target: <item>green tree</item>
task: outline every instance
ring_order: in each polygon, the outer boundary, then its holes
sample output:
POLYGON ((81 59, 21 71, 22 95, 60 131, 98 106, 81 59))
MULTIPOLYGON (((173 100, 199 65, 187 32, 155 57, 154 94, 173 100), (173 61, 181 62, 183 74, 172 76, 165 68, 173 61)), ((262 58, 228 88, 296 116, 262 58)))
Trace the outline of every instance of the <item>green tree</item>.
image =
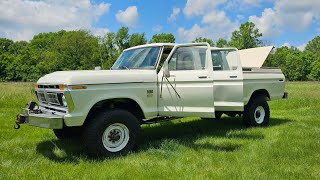
POLYGON ((320 36, 318 36, 316 37, 310 41, 308 43, 305 48, 305 51, 310 52, 316 53, 320 53, 320 36))
POLYGON ((312 64, 312 68, 310 73, 308 77, 309 77, 309 79, 313 80, 320 81, 320 62, 318 61, 317 61, 312 64))
POLYGON ((13 44, 15 43, 11 40, 4 38, 0 38, 0 54, 2 54, 9 51, 9 47, 13 44))
POLYGON ((230 46, 236 47, 236 48, 240 49, 244 49, 258 47, 262 45, 262 40, 261 42, 258 38, 262 36, 262 33, 259 32, 259 29, 255 28, 255 24, 251 22, 247 22, 242 24, 241 23, 239 30, 234 31, 232 34, 230 42, 230 46))
POLYGON ((166 34, 167 33, 160 33, 162 34, 157 34, 153 35, 151 41, 150 39, 150 43, 175 43, 175 39, 174 35, 170 33, 166 34))
POLYGON ((145 44, 147 43, 147 41, 145 37, 145 33, 133 33, 132 35, 131 33, 128 43, 130 48, 131 47, 145 44))
POLYGON ((210 44, 210 46, 215 46, 214 42, 213 41, 213 40, 207 38, 199 37, 197 38, 191 42, 196 43, 206 42, 210 44))
POLYGON ((129 33, 129 29, 126 27, 121 27, 117 32, 115 36, 115 43, 117 46, 119 50, 119 51, 123 51, 125 49, 129 47, 129 42, 128 42, 130 37, 128 31, 129 33))
POLYGON ((219 38, 216 44, 218 44, 216 46, 220 48, 227 47, 228 45, 228 44, 227 40, 223 39, 224 38, 219 38))
POLYGON ((119 56, 120 52, 116 47, 116 34, 112 32, 108 32, 106 36, 102 39, 101 48, 101 52, 102 56, 101 58, 103 62, 102 68, 105 69, 109 69, 113 64, 117 58, 119 56))
POLYGON ((58 69, 68 70, 71 69, 73 70, 78 69, 92 69, 96 66, 101 65, 100 58, 98 42, 98 39, 86 31, 81 30, 79 31, 70 31, 62 35, 60 39, 56 42, 55 46, 58 53, 59 59, 59 65, 58 69))

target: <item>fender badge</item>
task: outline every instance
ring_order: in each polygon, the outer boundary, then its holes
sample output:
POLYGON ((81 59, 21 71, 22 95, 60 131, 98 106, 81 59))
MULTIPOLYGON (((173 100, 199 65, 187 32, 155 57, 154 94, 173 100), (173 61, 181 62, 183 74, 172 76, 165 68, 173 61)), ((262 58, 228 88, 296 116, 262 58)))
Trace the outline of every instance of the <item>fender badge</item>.
POLYGON ((153 97, 153 90, 147 90, 147 97, 153 97))

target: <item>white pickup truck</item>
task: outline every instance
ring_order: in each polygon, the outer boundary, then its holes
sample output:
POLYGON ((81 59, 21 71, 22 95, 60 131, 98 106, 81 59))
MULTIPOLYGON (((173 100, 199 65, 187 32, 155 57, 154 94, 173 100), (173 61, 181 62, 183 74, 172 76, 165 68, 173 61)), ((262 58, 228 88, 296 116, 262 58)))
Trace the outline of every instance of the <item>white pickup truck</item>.
MULTIPOLYGON (((52 73, 40 78, 35 86, 38 103, 30 101, 22 113, 17 115, 16 121, 17 125, 26 123, 32 126, 53 129, 56 136, 60 139, 76 136, 83 137, 84 144, 87 154, 92 157, 111 156, 125 154, 135 146, 141 124, 155 122, 176 117, 185 117, 220 118, 223 113, 230 116, 241 115, 246 126, 266 126, 269 122, 270 113, 267 101, 286 98, 288 94, 284 92, 285 84, 285 78, 280 69, 266 69, 255 67, 242 67, 241 63, 245 64, 249 61, 240 60, 240 57, 250 57, 246 51, 239 52, 236 48, 220 48, 210 47, 208 43, 176 44, 158 43, 133 47, 125 50, 114 64, 110 70, 61 71, 52 73)), ((269 55, 271 48, 267 50, 256 48, 258 60, 261 54, 269 55)))

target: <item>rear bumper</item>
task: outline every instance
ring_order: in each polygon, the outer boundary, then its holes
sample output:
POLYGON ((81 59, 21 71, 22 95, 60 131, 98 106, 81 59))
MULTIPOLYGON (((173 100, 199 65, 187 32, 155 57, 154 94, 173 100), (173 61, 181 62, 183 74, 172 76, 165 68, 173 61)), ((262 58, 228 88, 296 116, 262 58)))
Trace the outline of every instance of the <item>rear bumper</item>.
POLYGON ((17 115, 16 122, 18 124, 23 124, 25 123, 31 126, 42 127, 40 128, 57 129, 62 129, 63 127, 63 121, 64 119, 62 115, 57 115, 45 110, 38 111, 34 111, 26 108, 23 108, 21 114, 20 114, 17 115))
POLYGON ((288 99, 288 92, 284 92, 284 94, 282 98, 284 99, 288 99))

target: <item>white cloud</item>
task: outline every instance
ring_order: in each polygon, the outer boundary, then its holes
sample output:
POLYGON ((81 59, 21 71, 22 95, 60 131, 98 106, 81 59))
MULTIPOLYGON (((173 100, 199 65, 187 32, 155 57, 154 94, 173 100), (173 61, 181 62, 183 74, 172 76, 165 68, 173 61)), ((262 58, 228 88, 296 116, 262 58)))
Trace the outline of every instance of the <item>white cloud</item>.
POLYGON ((296 47, 301 51, 304 51, 306 47, 307 44, 303 44, 299 46, 296 47))
POLYGON ((198 16, 202 16, 202 20, 200 25, 195 23, 189 30, 183 27, 178 28, 178 35, 181 40, 189 42, 192 41, 198 37, 202 37, 209 38, 215 41, 221 38, 229 39, 231 32, 235 30, 239 23, 238 20, 232 21, 227 16, 225 12, 221 10, 218 10, 217 6, 227 1, 223 0, 211 1, 207 0, 188 0, 184 9, 183 12, 186 17, 198 16))
POLYGON ((176 21, 177 17, 177 16, 180 12, 181 11, 180 8, 173 8, 172 13, 168 18, 167 21, 171 23, 175 21, 176 21))
POLYGON ((54 1, 50 0, 14 0, 10 1, 6 0, 2 0, 0 3, 0 10, 1 14, 0 19, 0 36, 1 36, 15 40, 29 40, 36 34, 41 32, 56 31, 62 29, 69 30, 86 29, 91 30, 93 22, 97 20, 105 13, 109 11, 110 4, 106 3, 93 4, 90 0, 70 0, 66 1, 62 0, 58 0, 54 1))
POLYGON ((104 37, 109 31, 110 33, 110 30, 106 28, 92 28, 91 31, 91 33, 95 36, 100 37, 104 37))
POLYGON ((207 30, 206 28, 202 28, 197 24, 195 24, 191 29, 187 30, 183 28, 180 27, 178 30, 178 34, 181 39, 185 41, 190 42, 194 40, 195 38, 200 37, 204 37, 204 36, 208 38, 210 38, 204 35, 207 34, 207 30))
POLYGON ((152 30, 152 31, 156 32, 160 32, 162 30, 162 26, 161 25, 157 25, 153 27, 152 30))
POLYGON ((276 36, 284 32, 284 30, 289 30, 291 29, 298 32, 304 31, 307 28, 315 21, 320 21, 320 10, 319 12, 320 5, 320 1, 308 0, 301 1, 283 0, 275 0, 274 8, 265 8, 260 17, 255 15, 249 17, 249 21, 255 23, 259 29, 260 29, 264 36, 269 37, 276 36))
POLYGON ((274 10, 270 8, 266 8, 262 13, 262 17, 252 16, 249 17, 249 21, 253 22, 263 35, 263 36, 267 37, 279 35, 281 32, 281 28, 278 26, 282 23, 278 20, 280 20, 280 17, 276 17, 278 16, 274 10))
POLYGON ((202 21, 203 26, 202 27, 197 24, 196 24, 191 28, 189 30, 181 27, 178 30, 178 34, 181 40, 188 42, 192 41, 198 37, 202 37, 209 38, 215 41, 216 41, 220 38, 222 38, 229 39, 231 34, 236 28, 238 26, 238 22, 232 22, 225 14, 225 12, 221 11, 213 11, 213 12, 207 14, 207 15, 203 16, 202 21))
POLYGON ((209 10, 209 12, 217 7, 218 5, 223 3, 227 1, 225 0, 187 0, 187 2, 185 7, 183 10, 184 15, 189 18, 194 16, 198 16, 206 14, 209 10))
POLYGON ((256 7, 260 5, 261 0, 230 0, 226 3, 226 7, 224 8, 229 9, 246 10, 252 7, 256 7))
POLYGON ((285 43, 280 47, 286 47, 290 48, 291 47, 290 43, 285 43))
POLYGON ((129 27, 136 27, 136 26, 138 22, 139 15, 138 14, 138 10, 136 6, 129 6, 125 11, 119 10, 117 14, 115 15, 118 22, 119 22, 129 27))

